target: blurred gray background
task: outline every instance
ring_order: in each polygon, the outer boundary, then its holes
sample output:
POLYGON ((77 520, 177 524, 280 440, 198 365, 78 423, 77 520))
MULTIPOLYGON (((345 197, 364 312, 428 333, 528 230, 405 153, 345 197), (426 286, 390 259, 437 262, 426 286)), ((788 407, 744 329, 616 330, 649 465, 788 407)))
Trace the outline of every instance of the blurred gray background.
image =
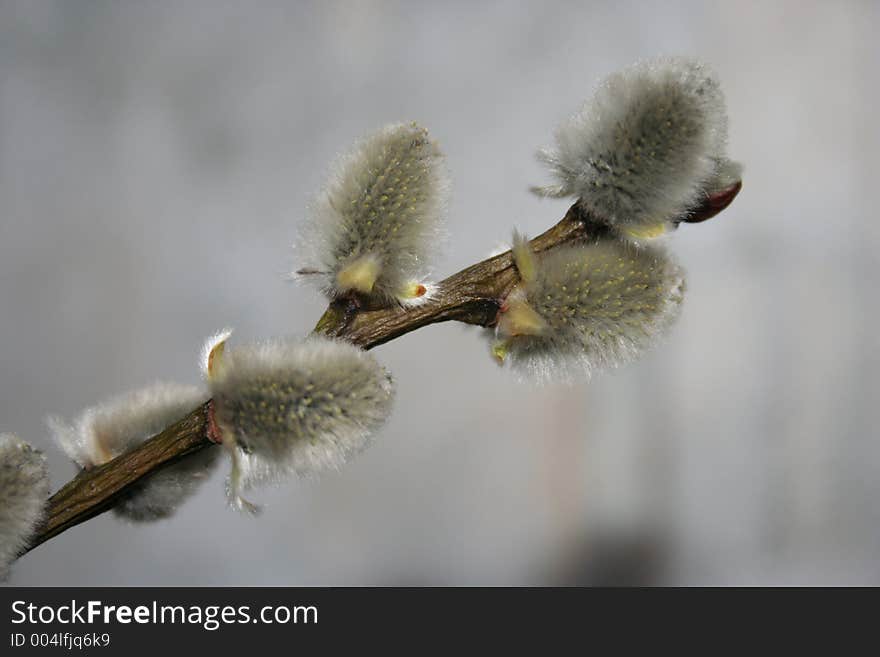
POLYGON ((224 325, 235 326, 238 340, 308 332, 324 307, 317 294, 286 281, 297 225, 333 158, 356 138, 389 121, 418 119, 442 142, 454 180, 447 253, 436 269, 444 276, 483 257, 516 227, 535 235, 563 216, 567 203, 535 199, 526 188, 548 180, 532 154, 603 76, 644 56, 694 54, 716 67, 726 92, 731 120, 730 154, 746 164, 745 189, 730 209, 707 224, 682 227, 671 245, 690 273, 684 314, 668 339, 640 361, 576 387, 520 385, 494 365, 476 331, 452 324, 426 328, 376 350, 400 384, 396 413, 373 447, 340 473, 253 494, 267 509, 257 521, 225 509, 220 471, 172 521, 131 527, 106 514, 44 545, 16 564, 11 582, 19 585, 572 584, 609 583, 724 584, 880 584, 880 398, 877 282, 880 224, 875 211, 880 135, 877 125, 880 2, 738 2, 123 2, 4 0, 0 4, 0 429, 15 432, 49 452, 55 488, 75 471, 50 441, 43 419, 48 412, 67 416, 111 394, 160 379, 195 382, 201 339, 224 325))

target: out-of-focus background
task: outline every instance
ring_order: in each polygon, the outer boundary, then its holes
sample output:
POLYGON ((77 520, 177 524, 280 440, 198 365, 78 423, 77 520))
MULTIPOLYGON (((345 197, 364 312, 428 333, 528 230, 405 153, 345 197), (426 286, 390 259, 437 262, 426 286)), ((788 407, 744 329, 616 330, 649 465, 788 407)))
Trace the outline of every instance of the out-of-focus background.
POLYGON ((135 527, 103 515, 38 548, 15 565, 11 582, 19 585, 570 584, 880 584, 880 338, 877 329, 880 226, 875 208, 880 135, 877 125, 880 2, 314 2, 127 2, 4 0, 0 4, 0 430, 15 432, 49 452, 55 488, 75 470, 51 443, 43 416, 70 415, 107 396, 157 380, 198 381, 197 354, 203 337, 229 324, 240 341, 309 331, 324 307, 317 294, 286 281, 298 222, 333 158, 356 138, 389 121, 419 119, 443 144, 454 181, 447 253, 436 269, 443 276, 482 258, 517 227, 534 235, 562 218, 568 203, 535 199, 526 189, 548 179, 532 155, 608 72, 656 54, 696 54, 716 67, 728 97, 731 156, 746 163, 744 190, 731 208, 706 224, 681 227, 671 245, 690 273, 685 312, 668 339, 642 360, 574 387, 521 385, 494 365, 476 331, 449 324, 422 329, 375 351, 400 384, 395 416, 371 449, 338 474, 254 493, 267 509, 257 521, 225 509, 221 471, 170 521, 135 527))

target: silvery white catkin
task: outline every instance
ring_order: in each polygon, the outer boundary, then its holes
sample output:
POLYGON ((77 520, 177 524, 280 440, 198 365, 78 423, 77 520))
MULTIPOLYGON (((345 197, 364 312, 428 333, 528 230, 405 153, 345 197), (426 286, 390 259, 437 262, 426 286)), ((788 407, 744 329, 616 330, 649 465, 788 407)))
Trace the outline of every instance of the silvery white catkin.
MULTIPOLYGON (((695 207, 707 193, 707 183, 725 174, 724 166, 738 166, 726 159, 727 121, 725 103, 718 79, 707 65, 690 58, 658 58, 642 62, 608 77, 581 110, 558 127, 554 147, 539 151, 539 158, 549 166, 558 184, 534 189, 541 195, 575 197, 597 219, 616 227, 623 235, 638 238, 660 235, 695 207)), ((735 170, 728 167, 727 176, 735 170)))
POLYGON ((348 343, 314 336, 301 341, 279 340, 226 349, 209 379, 214 405, 215 421, 221 432, 223 443, 233 454, 233 471, 230 483, 230 498, 234 506, 249 506, 238 493, 258 482, 276 479, 291 472, 306 476, 338 468, 368 445, 372 434, 389 416, 394 396, 392 378, 370 354, 348 343))
POLYGON ((438 247, 442 233, 441 224, 449 187, 443 155, 426 130, 415 123, 388 125, 354 145, 353 150, 338 161, 324 190, 313 203, 297 244, 298 273, 319 281, 324 292, 331 298, 354 291, 381 303, 412 300, 424 294, 421 280, 427 273, 430 257, 438 247))
MULTIPOLYGON (((105 463, 134 448, 178 421, 207 400, 206 393, 198 387, 171 383, 158 383, 151 386, 115 397, 83 411, 71 425, 56 417, 48 417, 48 423, 57 443, 68 456, 81 467, 87 469, 105 463)), ((141 483, 114 507, 114 513, 132 521, 149 521, 169 517, 184 502, 194 494, 200 484, 208 478, 218 459, 220 449, 204 449, 152 475, 141 483)))
POLYGON ((635 357, 655 340, 677 317, 684 291, 684 272, 658 247, 637 248, 624 241, 609 239, 585 244, 559 247, 543 254, 533 255, 524 239, 516 237, 513 254, 522 280, 509 296, 499 316, 493 353, 501 362, 508 361, 522 374, 541 382, 570 379, 580 373, 590 374, 596 368, 613 366, 635 357))
POLYGON ((0 580, 7 578, 9 565, 26 546, 43 516, 49 493, 49 477, 44 455, 12 434, 0 434, 0 580))

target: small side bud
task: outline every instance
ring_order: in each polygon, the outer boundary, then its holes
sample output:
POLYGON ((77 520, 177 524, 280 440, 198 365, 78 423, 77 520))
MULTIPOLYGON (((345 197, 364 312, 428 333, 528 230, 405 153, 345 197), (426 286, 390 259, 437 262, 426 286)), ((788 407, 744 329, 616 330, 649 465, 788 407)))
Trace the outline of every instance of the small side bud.
POLYGON ((227 340, 231 337, 233 330, 229 328, 225 328, 208 338, 204 343, 201 354, 200 363, 203 379, 207 381, 210 380, 216 371, 221 365, 222 358, 227 340))
POLYGON ((404 286, 396 295, 398 303, 404 307, 412 307, 420 305, 433 298, 437 290, 436 285, 427 282, 409 281, 404 286))
POLYGON ((411 281, 405 285, 400 294, 401 299, 408 300, 418 299, 423 297, 427 294, 428 288, 425 284, 414 281, 411 281))
POLYGON ((491 352, 493 357, 499 366, 503 366, 509 352, 509 343, 505 340, 495 340, 491 347, 491 352))
POLYGON ((44 454, 8 432, 0 435, 0 581, 7 578, 10 565, 21 551, 26 548, 36 529, 42 521, 49 492, 49 476, 44 454))
POLYGON ((348 343, 313 336, 303 341, 278 340, 233 348, 226 352, 222 374, 210 381, 216 423, 222 434, 222 441, 232 457, 233 467, 229 485, 230 502, 235 507, 254 511, 254 507, 240 496, 243 491, 262 481, 278 479, 290 473, 307 476, 339 468, 368 445, 373 432, 383 424, 390 413, 394 392, 390 376, 370 354, 348 343))
MULTIPOLYGON (((47 421, 56 441, 63 451, 81 468, 88 469, 105 463, 136 447, 173 424, 207 400, 204 391, 194 386, 160 383, 136 391, 118 396, 84 410, 71 425, 56 417, 50 417, 47 421)), ((150 521, 168 517, 184 502, 195 493, 200 484, 209 477, 218 460, 218 449, 204 449, 152 475, 134 488, 114 508, 114 513, 121 517, 135 521, 150 521)), ((211 349, 204 360, 207 364, 211 353, 217 358, 217 349, 211 349)), ((215 341, 215 346, 222 345, 226 338, 215 341)), ((213 369, 206 364, 206 373, 213 369)))
POLYGON ((342 267, 336 275, 336 285, 341 290, 354 290, 367 296, 371 293, 381 273, 381 264, 379 258, 372 254, 367 254, 358 257, 351 262, 342 267))
POLYGON ((676 319, 685 285, 682 272, 662 250, 654 247, 638 248, 618 240, 604 240, 595 243, 559 247, 535 257, 536 266, 534 280, 519 284, 501 305, 491 350, 496 362, 510 362, 520 372, 540 381, 570 378, 580 372, 587 374, 601 366, 612 366, 637 356, 676 319))
POLYGON ((546 321, 518 292, 511 295, 516 298, 509 298, 503 306, 498 321, 498 332, 509 337, 530 336, 540 336, 549 328, 546 321))
POLYGON ((639 240, 652 239, 665 233, 701 203, 710 180, 725 178, 727 122, 724 98, 717 78, 706 65, 689 58, 661 58, 643 62, 607 77, 581 111, 557 128, 555 146, 541 151, 538 157, 548 165, 557 183, 534 191, 545 196, 573 196, 595 218, 617 228, 623 236, 639 240))
POLYGON ((674 227, 666 222, 658 222, 653 224, 647 223, 643 224, 625 225, 620 227, 620 233, 624 236, 637 241, 644 240, 652 240, 667 234, 674 227))
POLYGON ((306 266, 298 270, 297 274, 317 280, 330 299, 352 293, 366 297, 370 303, 385 304, 398 300, 410 281, 422 277, 440 240, 442 215, 447 197, 448 186, 442 154, 425 129, 414 123, 391 125, 357 143, 352 151, 339 161, 328 185, 312 206, 309 220, 305 223, 298 245, 298 257, 306 266))
POLYGON ((512 249, 511 249, 515 265, 516 265, 521 280, 527 283, 533 281, 536 276, 536 266, 535 257, 532 251, 527 237, 514 230, 512 249))

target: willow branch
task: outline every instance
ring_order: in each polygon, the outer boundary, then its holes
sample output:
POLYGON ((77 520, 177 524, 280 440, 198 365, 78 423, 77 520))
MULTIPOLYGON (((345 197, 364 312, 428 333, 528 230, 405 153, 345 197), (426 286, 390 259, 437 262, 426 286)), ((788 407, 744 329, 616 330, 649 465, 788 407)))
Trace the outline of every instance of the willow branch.
POLYGON ((202 449, 215 444, 206 438, 207 416, 207 403, 136 448, 104 464, 81 472, 52 496, 48 501, 46 522, 32 541, 27 551, 63 532, 112 508, 128 491, 142 479, 175 462, 202 449))
MULTIPOLYGON (((316 326, 315 332, 347 340, 364 349, 370 349, 427 325, 448 321, 456 321, 479 326, 491 326, 495 321, 501 303, 519 279, 509 251, 473 265, 440 282, 429 299, 416 306, 371 309, 359 307, 350 300, 333 301, 316 326)), ((216 446, 207 436, 208 402, 143 444, 105 464, 82 472, 53 495, 48 502, 46 522, 32 541, 26 552, 61 533, 110 509, 143 479, 199 450, 216 446)), ((586 216, 576 203, 561 221, 530 242, 536 252, 599 237, 608 229, 586 216)), ((716 197, 688 217, 691 223, 709 218, 722 210, 716 197)), ((729 205, 738 190, 738 186, 723 206, 729 205)))

